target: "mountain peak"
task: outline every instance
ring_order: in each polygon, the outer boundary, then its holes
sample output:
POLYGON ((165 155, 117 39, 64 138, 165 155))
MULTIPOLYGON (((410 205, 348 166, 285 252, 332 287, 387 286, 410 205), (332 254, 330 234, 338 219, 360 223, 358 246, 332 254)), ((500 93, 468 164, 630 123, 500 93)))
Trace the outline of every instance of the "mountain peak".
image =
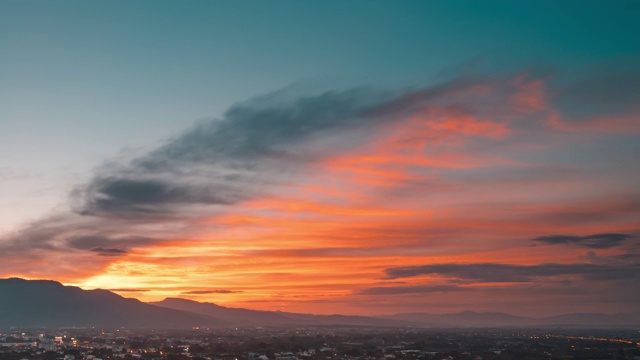
POLYGON ((59 282, 52 280, 40 279, 30 280, 32 279, 27 279, 16 277, 10 277, 12 278, 8 278, 0 279, 0 282, 19 284, 34 283, 42 283, 53 284, 61 286, 65 286, 59 282))
POLYGON ((0 279, 0 327, 9 326, 34 327, 62 327, 73 326, 86 327, 93 326, 108 327, 187 328, 207 324, 219 324, 220 322, 213 318, 145 304, 136 299, 125 298, 107 290, 84 290, 77 287, 65 286, 58 282, 47 280, 27 280, 18 278, 0 279))

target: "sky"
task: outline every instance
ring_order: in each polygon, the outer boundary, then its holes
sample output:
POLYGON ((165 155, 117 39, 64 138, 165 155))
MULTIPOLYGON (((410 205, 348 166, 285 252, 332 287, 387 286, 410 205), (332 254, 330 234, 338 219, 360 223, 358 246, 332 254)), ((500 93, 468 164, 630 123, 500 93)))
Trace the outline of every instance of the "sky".
POLYGON ((102 288, 147 302, 176 297, 251 309, 372 315, 411 312, 503 311, 518 315, 543 316, 580 311, 612 313, 640 310, 640 160, 640 2, 634 1, 242 1, 6 1, 0 2, 0 278, 51 279, 86 289, 102 288))

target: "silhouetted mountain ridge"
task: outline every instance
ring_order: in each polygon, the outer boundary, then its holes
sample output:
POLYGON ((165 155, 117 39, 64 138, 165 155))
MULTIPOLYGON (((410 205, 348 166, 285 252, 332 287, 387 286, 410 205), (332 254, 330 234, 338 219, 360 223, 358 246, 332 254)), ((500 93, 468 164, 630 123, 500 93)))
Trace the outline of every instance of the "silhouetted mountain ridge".
POLYGON ((185 328, 205 324, 222 324, 221 320, 197 314, 150 305, 135 299, 125 298, 106 290, 84 290, 77 287, 65 286, 57 282, 48 280, 25 280, 17 278, 0 279, 0 326, 6 327, 11 326, 34 327, 38 326, 49 327, 93 327, 135 327, 158 328, 185 328))
POLYGON ((360 316, 330 315, 317 315, 283 312, 273 312, 224 307, 216 304, 177 298, 168 298, 162 301, 151 303, 156 305, 203 314, 248 325, 350 325, 373 326, 405 326, 428 327, 531 327, 564 326, 587 327, 634 327, 640 325, 640 313, 603 314, 595 313, 580 313, 538 318, 513 315, 501 312, 483 312, 465 311, 457 313, 441 314, 421 313, 403 313, 385 316, 370 317, 360 316))
POLYGON ((246 326, 305 326, 314 325, 318 326, 339 325, 364 326, 411 326, 415 324, 406 321, 393 319, 385 319, 372 317, 349 315, 319 315, 296 313, 277 311, 264 311, 225 307, 212 303, 203 303, 185 299, 177 298, 167 298, 162 301, 149 303, 155 305, 180 310, 193 312, 211 316, 246 326))
POLYGON ((283 327, 306 326, 431 327, 520 327, 543 326, 588 327, 640 327, 640 312, 615 314, 583 313, 567 314, 543 318, 516 316, 499 312, 481 312, 467 311, 449 314, 405 313, 385 316, 319 315, 274 311, 262 311, 239 308, 230 308, 210 303, 204 303, 178 298, 170 298, 154 303, 143 303, 136 299, 125 298, 107 290, 85 290, 48 280, 27 280, 13 278, 0 280, 0 327, 74 327, 187 328, 198 326, 233 327, 242 326, 276 326, 283 327))

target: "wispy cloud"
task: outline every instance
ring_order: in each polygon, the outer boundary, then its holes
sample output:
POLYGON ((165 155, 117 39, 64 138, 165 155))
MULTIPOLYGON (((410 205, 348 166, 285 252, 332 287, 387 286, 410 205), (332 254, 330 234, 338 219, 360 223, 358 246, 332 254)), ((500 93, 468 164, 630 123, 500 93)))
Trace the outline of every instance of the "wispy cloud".
POLYGON ((640 264, 627 264, 615 266, 611 265, 599 265, 586 263, 564 264, 548 263, 536 265, 520 265, 492 263, 462 264, 451 263, 447 264, 438 264, 389 268, 384 271, 390 279, 395 279, 434 274, 453 278, 483 282, 521 282, 544 281, 550 277, 568 275, 577 275, 587 280, 613 280, 634 278, 640 278, 640 264))
POLYGON ((127 251, 123 249, 114 248, 110 248, 96 247, 89 250, 98 254, 96 255, 103 256, 121 256, 127 253, 127 251))
POLYGON ((227 111, 221 119, 202 123, 147 154, 124 164, 119 164, 101 169, 91 181, 76 192, 79 202, 79 211, 83 214, 102 216, 126 216, 139 217, 177 214, 175 207, 191 204, 230 205, 256 196, 272 185, 286 182, 286 176, 314 158, 332 150, 309 147, 304 144, 319 137, 328 137, 360 125, 375 125, 376 119, 364 115, 384 101, 380 96, 363 88, 340 92, 327 92, 312 96, 299 96, 278 92, 237 104, 227 111))
POLYGON ((595 234, 583 236, 563 235, 551 235, 534 238, 533 241, 541 242, 553 245, 558 244, 574 244, 579 246, 597 249, 604 249, 614 247, 620 245, 625 240, 626 240, 632 237, 628 234, 608 233, 604 233, 602 234, 595 234))

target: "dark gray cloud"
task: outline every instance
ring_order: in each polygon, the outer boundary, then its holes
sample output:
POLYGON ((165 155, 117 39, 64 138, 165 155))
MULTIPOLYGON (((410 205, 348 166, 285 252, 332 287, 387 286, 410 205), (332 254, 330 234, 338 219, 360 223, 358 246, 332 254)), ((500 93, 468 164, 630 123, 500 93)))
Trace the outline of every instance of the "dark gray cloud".
POLYGON ((215 289, 211 290, 198 290, 181 292, 181 294, 186 295, 196 295, 215 294, 223 294, 238 293, 243 291, 241 291, 224 289, 215 289))
POLYGON ((310 96, 292 96, 278 92, 241 103, 230 108, 224 115, 222 120, 203 123, 143 158, 137 160, 136 164, 152 171, 171 165, 172 161, 199 163, 226 158, 233 159, 261 158, 275 156, 286 156, 292 146, 317 134, 360 124, 370 124, 372 118, 363 116, 388 98, 363 87, 345 91, 332 91, 310 96))
POLYGON ((583 236, 563 235, 553 235, 543 236, 532 239, 534 241, 555 245, 556 244, 573 244, 584 247, 596 249, 604 249, 614 247, 619 245, 624 241, 632 237, 633 235, 617 233, 602 233, 598 234, 595 234, 583 236))
POLYGON ((626 250, 624 253, 611 255, 599 255, 594 251, 588 251, 585 255, 580 257, 583 260, 587 261, 591 263, 600 264, 610 265, 611 264, 615 265, 620 264, 629 264, 640 263, 640 253, 626 250))
POLYGON ((509 114, 508 103, 513 93, 519 90, 517 84, 504 77, 460 78, 432 86, 393 92, 385 92, 362 88, 340 91, 331 91, 309 96, 300 95, 290 91, 282 91, 234 105, 219 119, 203 122, 181 135, 170 140, 156 149, 125 163, 115 163, 100 169, 90 181, 74 193, 78 213, 97 216, 112 217, 116 216, 143 217, 169 216, 181 210, 182 206, 201 204, 212 205, 229 205, 263 194, 276 185, 284 184, 314 161, 353 147, 370 136, 377 124, 403 120, 418 112, 424 114, 431 108, 457 115, 486 117, 499 122, 517 115, 509 114), (477 87, 488 83, 496 93, 489 96, 471 95, 477 87))
POLYGON ((581 276, 584 280, 614 280, 636 278, 640 278, 640 264, 603 265, 586 263, 570 264, 559 264, 553 263, 534 265, 518 265, 495 263, 453 264, 438 264, 419 266, 413 266, 389 268, 384 271, 390 279, 404 278, 425 275, 437 275, 478 282, 529 282, 541 280, 543 281, 547 278, 556 276, 571 275, 581 276))
POLYGON ((451 285, 410 285, 408 286, 380 287, 373 287, 364 289, 357 292, 357 294, 366 295, 394 295, 401 294, 424 293, 449 292, 458 291, 468 291, 474 289, 451 285))
POLYGON ((91 252, 95 252, 97 255, 102 256, 121 256, 127 254, 127 251, 123 249, 113 248, 109 248, 98 247, 90 249, 91 252))
POLYGON ((104 269, 104 265, 122 256, 126 256, 130 249, 153 244, 172 238, 182 226, 160 222, 153 223, 123 220, 118 221, 69 213, 68 214, 51 216, 31 223, 0 240, 0 270, 16 271, 19 267, 23 273, 41 277, 48 277, 56 274, 73 275, 104 269), (131 234, 146 234, 147 236, 135 236, 131 234), (53 262, 57 266, 49 266, 49 262, 53 262), (47 264, 39 266, 34 264, 47 264))
POLYGON ((337 149, 331 146, 314 149, 310 145, 305 152, 299 147, 321 137, 379 121, 380 117, 365 116, 379 106, 384 97, 366 89, 356 89, 340 92, 327 92, 314 96, 291 97, 286 94, 278 93, 244 102, 231 107, 222 118, 202 123, 158 148, 125 164, 112 164, 99 170, 91 181, 74 193, 78 203, 78 213, 102 216, 154 216, 171 213, 176 206, 196 204, 230 205, 254 196, 270 185, 284 182, 287 174, 297 171, 318 154, 337 149))

